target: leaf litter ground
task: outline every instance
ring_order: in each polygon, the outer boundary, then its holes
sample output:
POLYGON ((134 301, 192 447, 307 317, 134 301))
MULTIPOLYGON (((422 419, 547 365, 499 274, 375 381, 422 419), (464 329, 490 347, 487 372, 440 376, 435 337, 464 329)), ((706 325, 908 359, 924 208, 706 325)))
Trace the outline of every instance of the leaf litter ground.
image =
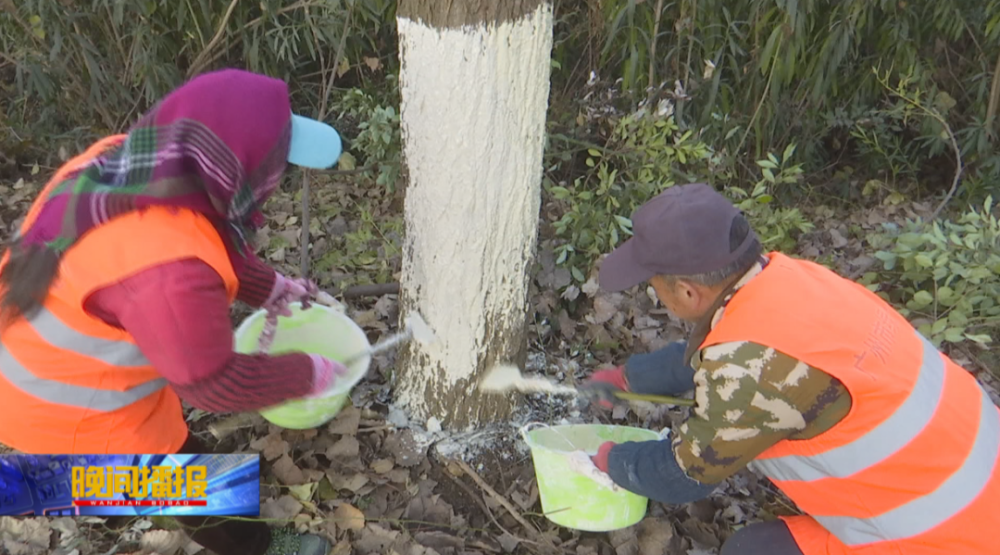
MULTIPOLYGON (((217 442, 209 430, 221 417, 188 409, 188 419, 194 433, 226 452, 260 452, 264 461, 261 517, 324 535, 334 541, 334 555, 396 554, 400 555, 534 553, 605 555, 715 554, 731 532, 746 524, 798 511, 766 480, 745 469, 728 480, 708 499, 676 507, 652 502, 646 518, 635 527, 607 534, 580 533, 555 526, 542 516, 530 455, 516 433, 524 423, 615 423, 660 429, 684 418, 683 410, 638 403, 609 413, 592 411, 572 398, 530 394, 509 423, 463 434, 448 434, 435 422, 412 422, 393 405, 388 375, 394 364, 394 353, 376 356, 367 378, 352 391, 352 405, 322 429, 299 431, 279 429, 257 416, 248 416, 239 429, 217 442)), ((656 305, 649 291, 609 294, 596 287, 596 266, 584 284, 573 284, 568 271, 555 265, 553 239, 542 236, 531 292, 535 315, 530 327, 531 350, 525 370, 573 386, 597 367, 620 362, 630 353, 650 351, 684 335, 685 327, 656 305)), ((399 280, 399 198, 376 195, 363 183, 316 179, 312 197, 313 276, 325 290, 341 290, 358 283, 382 283, 399 280), (357 254, 376 253, 377 259, 357 254)), ((124 553, 193 554, 205 551, 172 528, 170 520, 139 518, 110 529, 103 518, 53 519, 4 517, 0 519, 0 552, 15 555, 82 555, 124 553)), ((799 242, 802 256, 831 260, 844 275, 860 274, 874 263, 856 230, 871 231, 884 222, 927 212, 926 205, 877 206, 842 215, 817 208, 813 221, 827 221, 799 242)), ((260 234, 261 254, 284 273, 298 275, 299 229, 298 200, 289 184, 268 206, 269 224, 260 234)), ((374 341, 394 330, 399 313, 395 294, 350 301, 350 314, 374 341)), ((0 185, 0 226, 7 240, 41 186, 32 177, 0 185)), ((980 358, 994 353, 950 353, 980 378, 998 402, 997 381, 980 358)), ((234 324, 250 313, 246 307, 234 309, 234 324)))

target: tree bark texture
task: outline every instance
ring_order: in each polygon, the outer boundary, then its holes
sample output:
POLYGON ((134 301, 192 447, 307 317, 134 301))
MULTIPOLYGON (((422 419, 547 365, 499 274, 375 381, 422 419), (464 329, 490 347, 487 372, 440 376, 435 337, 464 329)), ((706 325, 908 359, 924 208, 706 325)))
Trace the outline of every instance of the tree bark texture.
POLYGON ((466 428, 508 417, 512 399, 480 396, 475 387, 483 372, 497 363, 524 362, 529 273, 536 246, 552 41, 552 5, 540 0, 400 0, 397 16, 400 54, 401 122, 406 173, 405 234, 400 292, 402 316, 417 310, 434 330, 439 341, 427 346, 411 343, 402 354, 395 398, 416 419, 436 418, 450 428, 466 428))

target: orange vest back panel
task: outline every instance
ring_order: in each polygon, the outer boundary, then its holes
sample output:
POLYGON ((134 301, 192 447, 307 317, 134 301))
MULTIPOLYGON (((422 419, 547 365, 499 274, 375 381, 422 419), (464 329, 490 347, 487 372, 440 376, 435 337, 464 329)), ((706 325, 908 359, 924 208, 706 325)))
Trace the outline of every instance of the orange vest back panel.
POLYGON ((984 530, 1000 528, 1000 411, 971 374, 952 362, 877 295, 819 265, 773 253, 766 268, 733 296, 718 324, 700 347, 733 341, 750 341, 765 345, 839 378, 852 396, 852 410, 839 424, 813 439, 781 441, 751 463, 811 516, 786 519, 805 555, 845 554, 891 554, 924 555, 1000 553, 1000 549, 984 530))
MULTIPOLYGON (((185 442, 188 433, 178 398, 150 364, 127 331, 112 327, 84 312, 84 302, 91 293, 151 267, 177 260, 197 258, 212 266, 224 280, 232 303, 239 286, 220 235, 208 219, 187 209, 153 208, 123 215, 88 232, 63 255, 57 276, 40 311, 29 320, 20 317, 0 333, 0 400, 6 408, 0 412, 0 442, 25 453, 123 453, 173 453, 185 442)), ((122 135, 103 140, 59 170, 30 209, 21 230, 22 234, 37 216, 42 201, 69 170, 80 166, 122 140, 122 135)))

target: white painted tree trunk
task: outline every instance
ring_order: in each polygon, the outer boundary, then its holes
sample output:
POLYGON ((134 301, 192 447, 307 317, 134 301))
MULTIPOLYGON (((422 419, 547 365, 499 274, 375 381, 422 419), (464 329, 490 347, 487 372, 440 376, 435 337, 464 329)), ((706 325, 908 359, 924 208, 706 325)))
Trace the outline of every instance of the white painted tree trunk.
POLYGON ((481 397, 475 388, 479 378, 492 364, 524 360, 529 271, 536 246, 552 41, 552 5, 544 0, 518 16, 485 21, 498 14, 484 14, 479 22, 434 21, 434 17, 407 17, 402 10, 397 19, 400 49, 401 123, 408 183, 405 202, 405 234, 401 283, 402 316, 416 309, 435 331, 439 341, 429 346, 409 345, 402 358, 395 399, 417 419, 437 418, 447 426, 461 429, 504 417, 510 412, 510 398, 481 397))

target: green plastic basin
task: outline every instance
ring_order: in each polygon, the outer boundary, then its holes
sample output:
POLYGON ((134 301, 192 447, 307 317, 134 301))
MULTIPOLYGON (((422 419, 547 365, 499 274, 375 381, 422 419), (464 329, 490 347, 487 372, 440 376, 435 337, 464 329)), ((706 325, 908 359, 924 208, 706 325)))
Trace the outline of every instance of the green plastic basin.
MULTIPOLYGON (((343 361, 368 349, 370 344, 363 330, 342 312, 322 305, 312 304, 308 310, 301 310, 301 303, 291 303, 292 317, 279 317, 276 331, 270 354, 277 355, 292 352, 302 352, 319 355, 338 361, 343 361)), ((301 399, 293 400, 261 410, 260 414, 275 425, 290 429, 307 429, 321 426, 334 418, 347 402, 351 390, 366 374, 372 358, 366 355, 348 366, 349 374, 345 377, 339 377, 324 396, 312 399, 301 399)), ((265 325, 266 311, 260 310, 246 318, 235 331, 235 352, 250 354, 257 352, 257 343, 265 325)))
POLYGON ((659 434, 649 430, 631 427, 602 425, 564 425, 522 430, 522 434, 531 451, 543 512, 550 521, 568 528, 591 532, 606 532, 629 527, 641 521, 647 511, 648 499, 620 488, 617 493, 571 468, 567 458, 570 453, 582 450, 593 456, 605 441, 618 442, 660 440, 659 434))

